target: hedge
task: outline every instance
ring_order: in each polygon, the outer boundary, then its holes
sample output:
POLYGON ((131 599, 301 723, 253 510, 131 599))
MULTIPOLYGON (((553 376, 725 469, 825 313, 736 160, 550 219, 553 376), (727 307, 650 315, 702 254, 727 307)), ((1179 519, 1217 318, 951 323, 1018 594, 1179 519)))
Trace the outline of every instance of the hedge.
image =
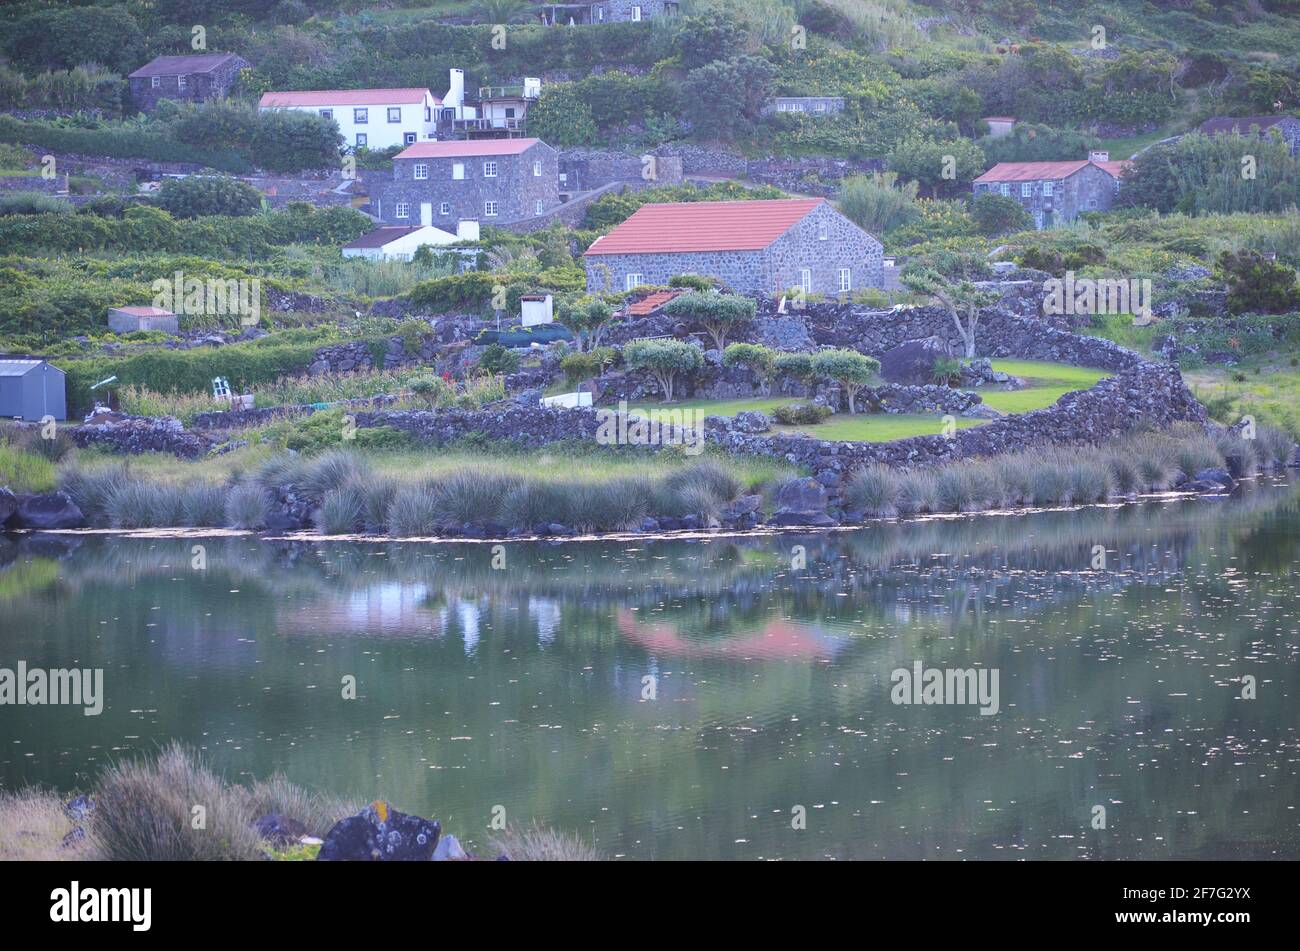
POLYGON ((242 174, 252 172, 253 166, 245 156, 233 150, 208 150, 195 148, 160 135, 136 131, 64 128, 40 122, 27 122, 8 116, 0 116, 0 142, 37 146, 57 152, 124 158, 139 158, 163 162, 191 163, 219 170, 242 174))

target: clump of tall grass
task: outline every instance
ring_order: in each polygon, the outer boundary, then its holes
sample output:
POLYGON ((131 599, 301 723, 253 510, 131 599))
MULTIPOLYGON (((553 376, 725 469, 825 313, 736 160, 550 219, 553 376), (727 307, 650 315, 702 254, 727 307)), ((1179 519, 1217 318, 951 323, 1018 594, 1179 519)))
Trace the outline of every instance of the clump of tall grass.
POLYGON ((343 817, 358 814, 363 804, 330 795, 315 792, 290 782, 280 773, 267 780, 255 782, 247 791, 249 810, 253 816, 279 815, 296 819, 304 824, 309 835, 322 838, 343 817))
POLYGON ((31 788, 14 792, 0 791, 0 861, 37 861, 78 860, 94 858, 91 841, 84 837, 63 842, 73 827, 65 809, 64 798, 49 789, 31 788))
POLYGON ((194 527, 218 527, 224 524, 225 508, 227 489, 223 484, 207 481, 199 481, 182 489, 179 509, 180 525, 194 527))
POLYGON ((935 482, 937 507, 941 512, 958 512, 967 511, 971 508, 973 499, 970 475, 963 462, 942 467, 937 473, 935 482))
POLYGON ((670 473, 664 480, 666 489, 677 492, 691 486, 701 487, 719 501, 724 503, 735 499, 743 487, 732 473, 713 460, 701 460, 687 465, 670 473))
POLYGON ((388 510, 399 488, 398 482, 390 477, 378 475, 361 485, 353 485, 362 495, 362 517, 365 529, 369 531, 382 531, 386 526, 388 510))
POLYGON ((519 482, 515 477, 469 469, 456 469, 439 478, 434 484, 434 509, 439 519, 444 522, 472 523, 477 522, 494 522, 498 520, 503 497, 519 482))
POLYGON ((968 469, 972 507, 979 508, 998 507, 1002 505, 1005 493, 1002 486, 999 468, 987 460, 979 460, 970 465, 968 469))
POLYGON ((127 861, 182 861, 251 860, 262 856, 261 840, 252 825, 254 816, 246 793, 241 788, 229 786, 178 744, 164 749, 155 761, 120 762, 108 770, 97 791, 92 833, 97 850, 105 859, 127 861), (204 805, 206 827, 197 830, 192 826, 194 804, 204 805))
POLYGON ((1177 442, 1174 457, 1174 463, 1187 479, 1192 479, 1204 469, 1222 467, 1224 460, 1213 440, 1204 435, 1198 435, 1190 438, 1181 439, 1177 442))
POLYGON ((872 463, 856 471, 851 477, 845 489, 845 500, 847 508, 874 517, 889 517, 896 514, 900 483, 898 475, 888 466, 880 463, 872 463))
POLYGON ((563 486, 555 482, 536 480, 526 480, 510 489, 502 500, 500 514, 502 521, 509 526, 527 529, 555 522, 568 525, 578 520, 572 510, 574 495, 563 486))
POLYGON ((605 859, 602 853, 576 836, 571 834, 544 828, 535 823, 531 826, 520 828, 509 826, 499 835, 492 838, 490 843, 492 850, 514 861, 599 861, 605 859))
POLYGON ((55 464, 48 459, 14 446, 0 444, 0 486, 7 486, 15 492, 45 492, 55 487, 58 479, 55 464))
POLYGON ((936 475, 932 472, 922 470, 908 473, 901 477, 896 504, 900 514, 909 515, 935 511, 938 503, 938 488, 936 475))
POLYGON ((62 469, 59 474, 59 486, 76 504, 88 521, 94 524, 106 524, 109 518, 107 506, 110 497, 118 487, 131 481, 129 462, 112 462, 103 465, 85 467, 73 464, 62 469))
MULTIPOLYGON (((587 532, 608 531, 624 531, 638 528, 643 519, 650 513, 653 491, 647 480, 635 477, 622 477, 587 486, 568 486, 564 488, 572 495, 567 504, 574 527, 587 532)), ((702 516, 715 516, 721 507, 713 488, 705 484, 686 485, 679 493, 684 507, 702 516)))
POLYGON ((267 458, 258 467, 254 475, 254 480, 268 490, 274 490, 282 486, 300 484, 305 477, 310 461, 297 454, 286 451, 267 458))
POLYGON ((105 502, 105 511, 109 524, 115 528, 172 527, 180 524, 182 507, 182 490, 177 486, 166 483, 153 483, 136 480, 130 480, 113 488, 105 502))
POLYGON ((1138 468, 1127 451, 1120 450, 1108 453, 1104 460, 1108 469, 1112 486, 1118 494, 1126 496, 1134 494, 1139 490, 1141 478, 1138 468))
POLYGON ((255 482, 242 482, 229 489, 225 504, 225 523, 232 528, 246 530, 256 530, 265 527, 272 503, 271 494, 264 488, 255 482))
POLYGON ((1228 472, 1236 479, 1253 474, 1259 466, 1256 449, 1256 440, 1246 439, 1240 433, 1230 430, 1225 430, 1217 435, 1214 440, 1215 448, 1223 459, 1228 472))
POLYGON ((337 488, 326 491, 315 519, 316 525, 326 535, 352 534, 363 523, 366 506, 366 501, 362 492, 352 484, 347 484, 337 488))
POLYGON ((1112 481, 1108 467, 1099 461, 1080 458, 1066 462, 1062 460, 1057 462, 1064 465, 1069 487, 1069 500, 1076 504, 1083 504, 1104 501, 1109 498, 1112 490, 1112 481))
POLYGON ((1019 505, 1033 503, 1032 470, 1027 457, 1023 454, 1017 454, 1000 456, 993 459, 990 464, 996 475, 1003 501, 1011 505, 1019 505))
POLYGON ((1030 499, 1034 505, 1042 506, 1068 503, 1071 498, 1071 485, 1068 472, 1058 459, 1048 458, 1035 463, 1030 472, 1030 499))
POLYGON ((434 493, 430 485, 423 482, 404 486, 397 489, 388 508, 385 519, 389 533, 398 536, 425 536, 435 534, 440 526, 434 493))
POLYGON ((1129 445, 1138 471, 1141 487, 1153 491, 1161 491, 1169 487, 1173 479, 1173 464, 1167 448, 1159 438, 1150 435, 1135 438, 1129 445))
POLYGON ((315 499, 322 499, 326 494, 347 484, 361 484, 372 479, 372 469, 369 462, 360 454, 347 450, 338 449, 326 451, 301 467, 295 485, 306 495, 315 499))
POLYGON ((1296 442, 1285 430, 1271 425, 1263 424, 1257 427, 1256 436, 1257 455, 1262 465, 1271 467, 1288 465, 1295 458, 1296 442))

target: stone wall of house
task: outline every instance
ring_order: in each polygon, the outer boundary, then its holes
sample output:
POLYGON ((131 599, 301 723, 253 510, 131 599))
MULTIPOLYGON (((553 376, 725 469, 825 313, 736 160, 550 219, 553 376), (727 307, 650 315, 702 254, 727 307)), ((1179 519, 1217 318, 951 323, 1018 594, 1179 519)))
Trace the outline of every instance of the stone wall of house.
MULTIPOLYGON (((1099 166, 1090 164, 1062 180, 1054 181, 1051 195, 1044 195, 1044 181, 1006 183, 1008 196, 1018 200, 1034 220, 1036 228, 1042 228, 1073 221, 1083 212, 1106 210, 1113 204, 1117 189, 1117 180, 1099 166)), ((990 193, 1001 194, 1001 183, 981 183, 973 186, 974 194, 990 193)))
POLYGON ((454 232, 459 219, 475 219, 486 225, 506 227, 537 217, 537 202, 542 201, 542 215, 552 212, 559 204, 557 152, 540 141, 519 155, 486 155, 449 158, 413 158, 394 161, 391 181, 372 181, 371 208, 385 224, 419 224, 423 203, 431 204, 433 226, 454 232), (464 163, 465 179, 453 180, 453 165, 464 163), (428 179, 415 179, 416 165, 428 166, 428 179), (486 215, 485 205, 488 201, 497 202, 497 215, 486 215), (496 176, 485 176, 484 164, 496 162, 496 176), (405 217, 397 217, 399 203, 407 205, 405 217), (535 174, 536 162, 541 162, 541 174, 535 174), (448 204, 448 213, 442 214, 442 203, 448 204))
POLYGON ((587 287, 590 291, 621 292, 628 289, 627 282, 628 275, 641 275, 638 283, 650 285, 666 285, 673 276, 686 273, 702 274, 717 277, 737 293, 761 294, 768 289, 766 278, 767 269, 765 251, 727 251, 723 252, 697 252, 601 255, 583 258, 587 287))
POLYGON ((179 102, 200 102, 228 96, 236 81, 240 70, 251 65, 242 58, 235 55, 210 71, 186 74, 186 89, 179 89, 178 75, 166 75, 158 77, 160 81, 158 88, 152 85, 152 76, 128 78, 131 99, 136 109, 145 112, 153 111, 161 100, 168 99, 179 102))
POLYGON ((563 178, 560 186, 562 191, 573 193, 592 190, 610 182, 645 182, 655 186, 678 184, 683 180, 683 163, 679 156, 658 154, 652 151, 644 153, 584 148, 572 148, 559 151, 558 168, 563 178), (646 158, 652 158, 654 162, 647 162, 646 158))

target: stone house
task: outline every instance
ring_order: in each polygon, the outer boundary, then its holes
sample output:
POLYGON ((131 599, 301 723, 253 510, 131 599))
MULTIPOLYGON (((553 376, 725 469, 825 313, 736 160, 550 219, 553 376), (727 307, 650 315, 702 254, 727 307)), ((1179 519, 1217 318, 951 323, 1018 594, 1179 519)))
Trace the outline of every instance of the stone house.
POLYGON ((770 100, 764 107, 763 114, 804 114, 816 117, 838 114, 844 112, 845 102, 844 97, 830 96, 778 96, 770 100))
POLYGON ((436 113, 442 102, 426 88, 403 88, 293 91, 270 91, 263 94, 258 107, 260 111, 283 109, 315 113, 336 123, 347 147, 380 150, 396 146, 408 145, 435 137, 436 113))
POLYGON ((837 211, 824 199, 782 199, 644 205, 614 230, 594 241, 583 256, 589 292, 622 292, 640 285, 666 285, 673 276, 689 273, 719 278, 736 293, 779 295, 792 288, 831 298, 883 285, 882 244, 837 211))
POLYGON ((1207 120, 1199 126, 1199 131, 1206 135, 1240 134, 1245 135, 1252 134, 1252 130, 1258 129, 1259 134, 1266 134, 1275 131, 1288 143, 1292 156, 1300 154, 1300 118, 1284 116, 1233 117, 1217 117, 1207 120))
POLYGON ((581 25, 620 22, 640 22, 658 17, 678 15, 679 9, 679 0, 572 0, 566 3, 543 3, 537 14, 543 25, 581 25))
POLYGON ((107 318, 109 329, 116 334, 157 331, 175 335, 179 333, 179 323, 177 315, 171 311, 163 308, 151 306, 123 306, 108 309, 107 318))
POLYGON ((1123 161, 1110 161, 1107 152, 1093 152, 1088 160, 1057 162, 1023 162, 999 163, 973 181, 973 196, 990 193, 1014 198, 1030 213, 1036 230, 1074 221, 1082 212, 1110 209, 1124 170, 1130 163, 1123 161))
POLYGON ((150 113, 164 98, 180 102, 199 102, 228 97, 241 70, 252 65, 238 55, 231 53, 204 53, 192 55, 166 55, 157 57, 149 63, 128 75, 129 95, 136 109, 150 113))
POLYGON ((445 228, 463 219, 477 219, 486 225, 505 226, 550 214, 559 205, 557 152, 537 138, 504 138, 495 139, 416 143, 394 157, 392 179, 376 186, 371 195, 374 214, 387 224, 406 225, 419 224, 445 228))

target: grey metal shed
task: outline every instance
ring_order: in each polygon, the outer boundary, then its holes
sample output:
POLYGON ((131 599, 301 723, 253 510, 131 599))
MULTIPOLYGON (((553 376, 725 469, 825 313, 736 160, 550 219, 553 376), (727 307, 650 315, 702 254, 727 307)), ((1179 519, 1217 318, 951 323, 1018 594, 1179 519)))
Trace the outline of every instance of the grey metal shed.
POLYGON ((48 415, 57 420, 66 420, 66 385, 64 372, 41 359, 0 357, 0 417, 37 421, 48 415))

